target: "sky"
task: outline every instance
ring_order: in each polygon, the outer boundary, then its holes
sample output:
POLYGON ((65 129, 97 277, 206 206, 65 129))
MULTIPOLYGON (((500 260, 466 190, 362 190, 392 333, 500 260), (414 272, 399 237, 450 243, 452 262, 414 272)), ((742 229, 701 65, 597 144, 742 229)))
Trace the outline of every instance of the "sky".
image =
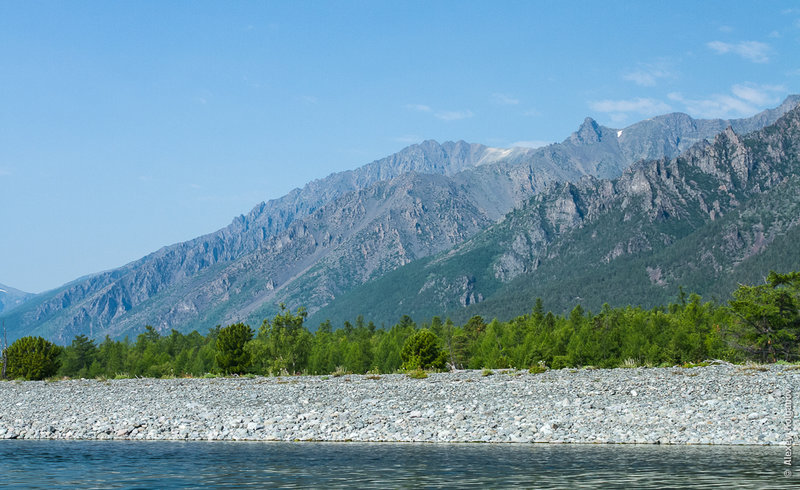
POLYGON ((620 128, 654 115, 680 111, 701 119, 746 117, 779 104, 789 94, 800 93, 800 4, 795 1, 601 1, 265 1, 0 1, 0 283, 29 292, 43 292, 88 274, 118 267, 165 246, 213 232, 259 204, 333 172, 356 168, 427 139, 465 141, 500 147, 536 146, 564 140, 589 115, 605 126, 620 128))

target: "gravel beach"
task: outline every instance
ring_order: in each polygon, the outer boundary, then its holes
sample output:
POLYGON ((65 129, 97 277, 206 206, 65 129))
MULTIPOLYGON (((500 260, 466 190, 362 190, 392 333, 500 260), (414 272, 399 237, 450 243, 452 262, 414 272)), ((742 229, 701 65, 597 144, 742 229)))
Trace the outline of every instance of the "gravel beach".
POLYGON ((487 377, 480 371, 432 374, 427 379, 412 379, 403 374, 372 376, 364 375, 189 379, 68 380, 51 382, 0 382, 0 439, 155 440, 273 440, 353 441, 607 443, 762 445, 782 445, 795 431, 793 397, 800 392, 800 371, 793 366, 739 366, 721 364, 698 368, 566 369, 531 375, 525 371, 497 371, 487 377))

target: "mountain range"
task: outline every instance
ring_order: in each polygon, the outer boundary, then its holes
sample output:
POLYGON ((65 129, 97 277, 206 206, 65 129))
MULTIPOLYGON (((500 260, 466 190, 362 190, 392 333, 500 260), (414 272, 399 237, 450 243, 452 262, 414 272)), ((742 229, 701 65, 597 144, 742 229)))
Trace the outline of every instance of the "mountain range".
POLYGON ((0 314, 7 312, 19 306, 34 296, 34 294, 25 292, 2 284, 0 284, 0 314))
MULTIPOLYGON (((186 331, 245 320, 255 325, 276 311, 278 303, 308 307, 312 321, 352 319, 357 315, 388 323, 402 314, 422 315, 447 314, 459 319, 470 314, 506 316, 530 307, 530 298, 545 297, 552 308, 565 308, 576 302, 620 301, 651 304, 673 294, 678 284, 723 294, 735 275, 773 252, 793 226, 773 227, 773 223, 791 221, 777 195, 792 205, 790 183, 779 184, 777 162, 768 171, 747 165, 747 179, 709 156, 706 152, 744 152, 752 161, 756 145, 775 148, 775 142, 757 143, 767 130, 757 130, 795 115, 800 96, 791 96, 779 107, 742 120, 696 120, 682 113, 660 116, 620 129, 607 128, 588 118, 564 142, 540 148, 500 149, 462 142, 423 142, 354 170, 333 174, 277 199, 263 203, 215 233, 164 248, 120 268, 83 278, 32 298, 4 314, 10 336, 39 335, 62 343, 81 333, 94 337, 134 335, 150 325, 163 332, 173 329, 186 331), (694 268, 680 261, 691 257, 689 248, 677 261, 659 256, 695 239, 712 247, 731 242, 713 275, 706 274, 709 256, 696 257, 694 268), (608 282, 616 287, 635 287, 625 295, 613 293, 593 280, 605 274, 634 278, 608 282), (729 222, 725 241, 711 232, 729 222), (759 221, 761 229, 738 226, 749 219, 759 221), (650 260, 642 277, 637 260, 650 260), (772 209, 775 215, 765 224, 764 209, 772 209), (738 244, 756 252, 743 255, 738 244), (668 173, 672 180, 657 178, 668 173)), ((778 156, 792 159, 791 148, 778 156)))
POLYGON ((725 300, 738 283, 761 283, 769 270, 787 271, 800 269, 800 257, 795 246, 800 237, 800 108, 796 108, 767 128, 740 137, 730 127, 710 142, 700 142, 679 156, 635 163, 616 179, 599 179, 589 176, 574 182, 554 183, 500 221, 460 245, 440 255, 419 260, 349 292, 313 315, 312 321, 331 319, 334 323, 350 319, 356 308, 371 312, 375 321, 390 321, 405 313, 420 319, 444 314, 461 323, 473 315, 504 319, 527 313, 539 297, 547 308, 562 312, 578 305, 597 311, 607 302, 653 306, 681 300, 681 288, 725 300))

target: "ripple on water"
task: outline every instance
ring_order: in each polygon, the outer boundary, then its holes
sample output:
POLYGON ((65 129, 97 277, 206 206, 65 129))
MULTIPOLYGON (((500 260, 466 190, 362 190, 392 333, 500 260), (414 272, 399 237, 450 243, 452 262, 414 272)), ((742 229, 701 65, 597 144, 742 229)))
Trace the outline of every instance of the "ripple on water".
POLYGON ((167 488, 209 486, 223 487, 268 486, 295 487, 506 487, 515 486, 545 488, 682 488, 696 486, 715 488, 782 486, 792 481, 784 476, 783 448, 777 447, 489 444, 305 443, 141 442, 53 441, 0 441, 0 485, 35 487, 167 488))

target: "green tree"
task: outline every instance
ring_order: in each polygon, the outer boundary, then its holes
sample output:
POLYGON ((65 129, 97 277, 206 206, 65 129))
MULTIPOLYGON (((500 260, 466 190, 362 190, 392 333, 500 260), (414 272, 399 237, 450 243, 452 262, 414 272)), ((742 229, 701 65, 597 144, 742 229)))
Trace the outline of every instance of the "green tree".
POLYGON ((22 378, 28 380, 40 380, 52 376, 57 372, 60 365, 59 357, 62 352, 62 348, 40 337, 29 337, 18 338, 7 350, 8 362, 8 375, 12 378, 22 378))
POLYGON ((429 330, 425 329, 421 329, 406 340, 401 352, 402 366, 403 369, 414 369, 418 368, 427 369, 443 369, 446 364, 446 353, 439 349, 439 338, 429 330))
POLYGON ((464 331, 473 342, 478 336, 484 332, 486 325, 482 317, 477 315, 470 318, 467 323, 463 327, 464 331))
POLYGON ((125 372, 125 362, 130 344, 112 340, 107 334, 103 341, 99 346, 96 356, 97 360, 103 367, 103 372, 108 376, 112 376, 125 372))
POLYGON ((409 327, 416 328, 416 324, 410 316, 406 315, 402 315, 402 316, 398 324, 400 328, 407 328, 409 327))
POLYGON ((303 326, 307 313, 304 307, 299 307, 294 315, 284 304, 279 304, 281 311, 270 321, 265 319, 259 331, 259 341, 265 344, 265 351, 261 354, 268 356, 271 361, 271 371, 278 372, 285 370, 294 373, 301 371, 307 367, 308 359, 311 352, 313 338, 308 330, 303 326))
POLYGON ((354 329, 346 340, 347 344, 345 349, 344 364, 348 370, 357 373, 364 373, 373 367, 373 362, 372 333, 361 321, 359 326, 354 329))
POLYGON ((333 341, 332 326, 330 321, 326 321, 320 324, 315 333, 311 352, 309 356, 309 371, 313 374, 323 374, 333 372, 336 367, 335 361, 333 358, 333 341))
POLYGON ((90 340, 85 334, 80 334, 75 337, 70 345, 65 349, 61 371, 64 375, 72 377, 84 377, 88 375, 89 370, 97 355, 97 348, 92 340, 90 340))
POLYGON ((740 285, 733 294, 734 298, 729 304, 737 320, 734 326, 734 333, 741 348, 748 352, 757 356, 762 362, 774 361, 779 357, 787 361, 798 359, 798 338, 800 331, 800 272, 781 274, 771 271, 763 285, 755 286, 740 285))
POLYGON ((537 297, 535 303, 532 313, 534 321, 540 323, 544 318, 544 309, 543 302, 541 297, 537 297))
POLYGON ((250 326, 242 323, 236 323, 220 329, 216 341, 217 352, 216 357, 217 364, 223 372, 234 374, 242 374, 248 371, 251 364, 251 356, 249 351, 245 348, 247 344, 253 337, 254 333, 250 326))
POLYGON ((473 356, 470 362, 470 368, 508 368, 510 363, 509 359, 504 350, 502 340, 504 333, 504 326, 498 320, 494 319, 485 327, 483 334, 478 337, 474 344, 475 348, 473 356))
POLYGON ((431 323, 429 328, 437 337, 441 338, 443 335, 443 330, 444 326, 439 316, 435 316, 431 319, 431 323))
POLYGON ((406 339, 413 334, 413 327, 402 328, 399 324, 393 326, 379 337, 375 354, 375 361, 381 372, 388 373, 394 372, 401 367, 402 361, 400 354, 406 339))

